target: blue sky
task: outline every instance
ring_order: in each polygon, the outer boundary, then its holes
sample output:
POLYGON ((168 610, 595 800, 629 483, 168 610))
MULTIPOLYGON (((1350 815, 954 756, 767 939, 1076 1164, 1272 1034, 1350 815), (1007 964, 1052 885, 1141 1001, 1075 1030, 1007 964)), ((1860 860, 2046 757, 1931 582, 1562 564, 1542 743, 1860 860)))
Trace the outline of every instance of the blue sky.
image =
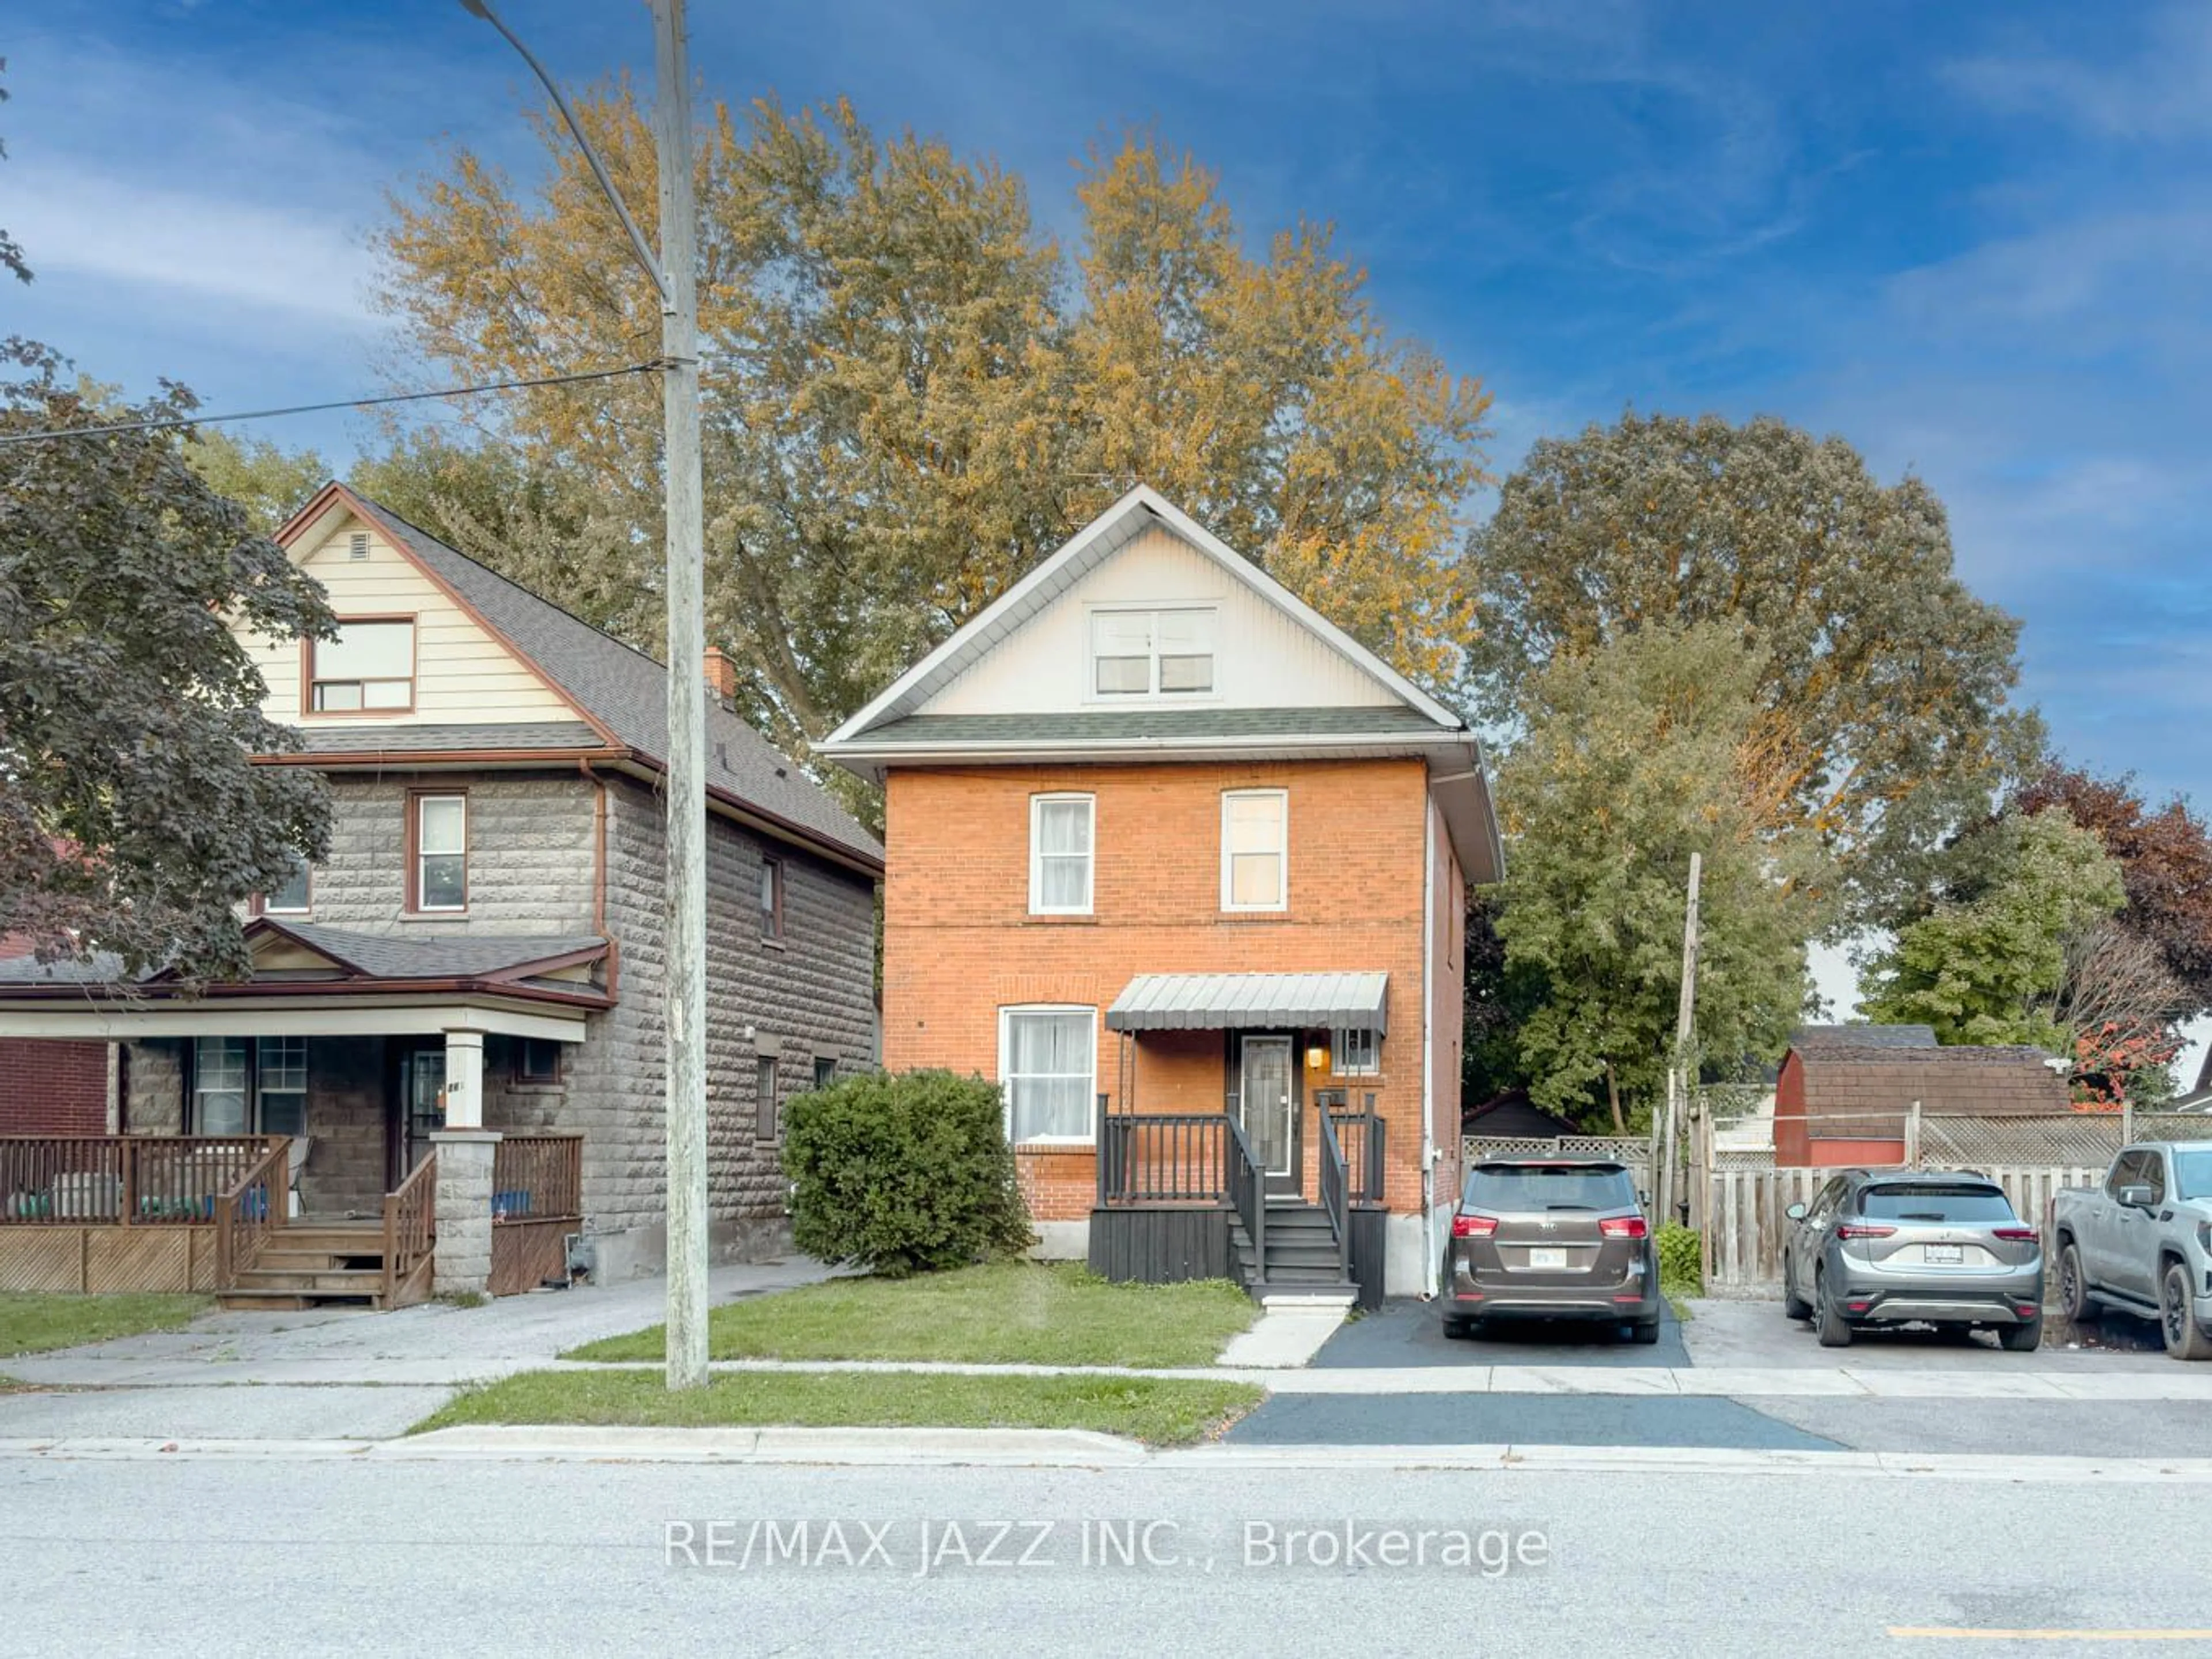
MULTIPOLYGON (((2212 595, 2200 547, 2212 514, 2212 8, 2050 3, 1646 6, 1601 0, 1261 0, 983 4, 971 0, 694 0, 694 65, 712 94, 805 101, 848 92, 878 127, 915 126, 1021 171, 1043 223, 1071 227, 1073 162, 1092 137, 1144 121, 1218 168, 1249 234, 1303 215, 1334 222, 1387 316, 1496 393, 1494 462, 1509 467, 1533 438, 1639 409, 1776 414, 1856 442, 1885 477, 1917 469, 1950 505, 1962 573, 2025 620, 2026 686, 2069 755, 2167 793, 2196 789, 2212 756, 2212 595)), ((524 73, 495 36, 450 1, 26 0, 0 33, 14 99, 0 109, 0 219, 27 245, 40 281, 0 293, 0 329, 51 340, 94 374, 143 389, 159 374, 185 380, 216 410, 304 400, 377 386, 395 348, 365 301, 382 192, 459 141, 528 172, 536 156, 516 115, 524 73)), ((506 0, 504 15, 567 79, 651 69, 647 10, 625 0, 506 0)), ((335 416, 261 428, 343 458, 360 423, 335 416)))

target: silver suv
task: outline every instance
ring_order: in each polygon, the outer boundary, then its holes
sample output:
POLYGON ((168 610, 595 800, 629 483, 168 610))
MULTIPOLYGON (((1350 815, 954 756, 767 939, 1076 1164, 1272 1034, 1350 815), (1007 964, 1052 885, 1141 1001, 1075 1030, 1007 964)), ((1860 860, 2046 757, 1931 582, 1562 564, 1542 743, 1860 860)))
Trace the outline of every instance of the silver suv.
POLYGON ((1784 1299, 1788 1318, 1814 1320, 1822 1346, 1847 1346, 1857 1328, 1917 1322, 1996 1330, 2006 1350, 2033 1351, 2041 1339, 2044 1262, 2039 1231, 2017 1217, 2002 1188, 1984 1176, 1968 1171, 1850 1170, 1835 1176, 1808 1204, 1792 1204, 1786 1212, 1793 1223, 1783 1251, 1784 1299))

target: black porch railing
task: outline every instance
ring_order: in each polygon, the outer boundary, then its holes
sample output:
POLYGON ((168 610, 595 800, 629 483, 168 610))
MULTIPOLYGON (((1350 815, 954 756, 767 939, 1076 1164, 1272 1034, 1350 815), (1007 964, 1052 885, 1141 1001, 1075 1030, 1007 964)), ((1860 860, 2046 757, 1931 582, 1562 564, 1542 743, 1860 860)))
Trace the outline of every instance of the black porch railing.
POLYGON ((1099 1097, 1097 1149, 1097 1200, 1100 1207, 1152 1204, 1222 1205, 1228 1197, 1228 1170, 1231 1157, 1231 1120, 1222 1113, 1128 1114, 1109 1112, 1103 1095, 1099 1097))
POLYGON ((1348 1174, 1344 1152, 1339 1141, 1332 1114, 1324 1109, 1317 1115, 1321 1133, 1319 1184, 1322 1206, 1328 1216, 1338 1252, 1340 1279, 1350 1280, 1351 1234, 1348 1174))
POLYGON ((1355 1113, 1322 1113, 1325 1129, 1341 1147, 1346 1169, 1346 1202, 1352 1205, 1381 1206, 1384 1200, 1386 1126, 1380 1115, 1371 1110, 1355 1113))

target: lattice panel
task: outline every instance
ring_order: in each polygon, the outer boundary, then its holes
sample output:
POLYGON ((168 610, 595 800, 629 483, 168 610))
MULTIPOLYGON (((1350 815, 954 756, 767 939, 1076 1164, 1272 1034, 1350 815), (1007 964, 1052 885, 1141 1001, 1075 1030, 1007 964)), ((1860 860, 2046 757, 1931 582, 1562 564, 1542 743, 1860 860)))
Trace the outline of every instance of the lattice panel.
POLYGON ((191 1288, 191 1238, 187 1230, 156 1227, 132 1228, 111 1227, 89 1229, 85 1252, 85 1291, 93 1293, 142 1292, 181 1292, 191 1288))
POLYGON ((83 1289, 82 1267, 84 1245, 82 1229, 65 1227, 0 1227, 0 1291, 80 1293, 83 1289))
MULTIPOLYGON (((2008 1165, 2046 1164, 2072 1166, 2107 1164, 2122 1145, 2122 1118, 2115 1114, 2033 1115, 2007 1117, 1923 1116, 1920 1127, 1921 1163, 1924 1165, 1993 1164, 2008 1165)), ((2140 1139, 2147 1135, 2138 1118, 2135 1133, 2140 1139)))

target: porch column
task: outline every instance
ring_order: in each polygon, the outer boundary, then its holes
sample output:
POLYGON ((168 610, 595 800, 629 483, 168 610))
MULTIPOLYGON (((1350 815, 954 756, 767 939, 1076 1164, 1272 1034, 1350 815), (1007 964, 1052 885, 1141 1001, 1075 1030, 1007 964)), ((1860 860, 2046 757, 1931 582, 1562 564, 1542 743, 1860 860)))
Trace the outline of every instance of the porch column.
POLYGON ((448 1030, 444 1033, 446 1058, 445 1124, 448 1129, 481 1129, 483 1126, 483 1036, 479 1030, 448 1030))
POLYGON ((434 1200, 436 1218, 434 1288, 435 1295, 483 1294, 488 1291, 493 1242, 492 1212, 495 1148, 501 1137, 493 1131, 447 1128, 432 1133, 437 1163, 434 1200))

